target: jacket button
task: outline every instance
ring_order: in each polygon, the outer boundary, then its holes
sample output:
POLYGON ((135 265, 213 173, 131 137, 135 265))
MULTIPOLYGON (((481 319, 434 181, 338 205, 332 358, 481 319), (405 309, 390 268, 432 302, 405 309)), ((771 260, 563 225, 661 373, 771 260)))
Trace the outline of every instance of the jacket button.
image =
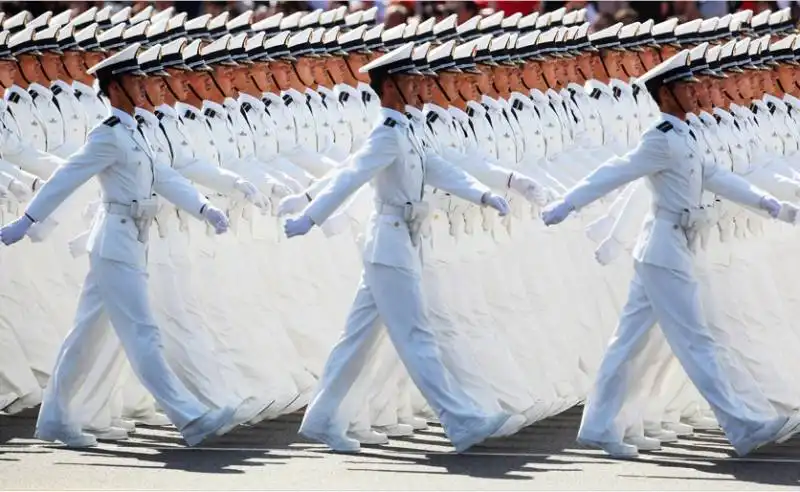
POLYGON ((396 221, 394 224, 394 227, 399 227, 400 223, 399 225, 399 222, 396 221))
POLYGON ((124 218, 122 220, 121 218, 121 223, 124 224, 128 221, 124 218))
POLYGON ((678 225, 673 225, 673 229, 677 230, 679 227, 678 225))

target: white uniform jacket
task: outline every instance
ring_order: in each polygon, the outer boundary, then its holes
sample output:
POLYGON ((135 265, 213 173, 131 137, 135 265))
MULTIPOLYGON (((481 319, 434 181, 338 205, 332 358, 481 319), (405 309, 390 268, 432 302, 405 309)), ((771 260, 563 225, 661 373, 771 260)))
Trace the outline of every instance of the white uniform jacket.
POLYGON ((425 151, 410 126, 409 120, 402 114, 384 107, 381 112, 384 121, 375 127, 362 148, 354 154, 349 164, 336 175, 306 208, 305 213, 319 226, 350 196, 371 179, 374 190, 376 212, 371 217, 362 257, 366 262, 408 269, 419 273, 421 269, 419 251, 412 243, 408 224, 396 213, 387 211, 388 206, 393 209, 401 208, 408 203, 416 204, 422 200, 426 184, 444 190, 479 205, 483 196, 489 189, 476 181, 463 171, 444 160, 436 154, 425 151))
POLYGON ((661 122, 645 131, 638 146, 624 156, 612 158, 589 175, 567 193, 564 199, 578 210, 630 181, 644 177, 652 192, 651 210, 646 218, 633 255, 637 261, 661 267, 690 272, 693 264, 686 233, 679 225, 681 212, 695 210, 700 206, 703 190, 707 190, 741 204, 757 208, 765 194, 741 178, 716 165, 704 165, 698 153, 696 138, 684 122, 668 114, 662 114, 661 122))
MULTIPOLYGON (((188 181, 166 164, 155 160, 155 153, 138 129, 133 117, 116 109, 112 109, 112 116, 91 131, 86 144, 55 172, 48 182, 41 188, 28 207, 26 213, 37 222, 43 221, 73 192, 92 177, 97 175, 101 187, 103 203, 130 206, 134 201, 149 200, 154 193, 158 193, 171 202, 199 219, 203 220, 202 211, 208 202, 188 181)), ((113 213, 107 213, 102 209, 95 218, 86 248, 93 256, 106 260, 116 261, 146 269, 147 243, 139 241, 139 231, 131 218, 113 213)))

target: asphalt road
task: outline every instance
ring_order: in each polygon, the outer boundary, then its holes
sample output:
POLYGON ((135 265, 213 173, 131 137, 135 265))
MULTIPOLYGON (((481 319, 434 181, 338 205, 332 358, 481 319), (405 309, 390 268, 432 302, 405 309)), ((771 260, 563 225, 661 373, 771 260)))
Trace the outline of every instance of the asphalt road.
POLYGON ((645 454, 637 461, 617 461, 604 458, 602 453, 579 446, 574 441, 581 410, 576 409, 539 423, 510 438, 473 449, 468 455, 455 455, 438 427, 417 434, 412 438, 392 441, 390 446, 363 448, 359 455, 334 454, 297 436, 300 414, 241 429, 196 448, 184 448, 176 431, 140 428, 131 440, 82 450, 69 450, 33 440, 34 415, 13 417, 0 416, 0 490, 184 489, 188 490, 302 489, 323 490, 536 490, 747 490, 776 489, 797 490, 800 485, 800 439, 762 450, 747 458, 737 458, 720 433, 704 433, 665 447, 661 451, 645 454))

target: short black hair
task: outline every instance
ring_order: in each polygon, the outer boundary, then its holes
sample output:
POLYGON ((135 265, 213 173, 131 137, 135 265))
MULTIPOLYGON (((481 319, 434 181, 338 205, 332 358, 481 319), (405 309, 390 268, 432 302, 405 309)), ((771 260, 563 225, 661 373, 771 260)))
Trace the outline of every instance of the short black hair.
POLYGON ((379 98, 383 98, 383 87, 384 83, 388 80, 389 76, 387 73, 383 72, 370 73, 370 82, 369 84, 373 91, 377 94, 379 98))
POLYGON ((99 90, 99 95, 109 98, 109 94, 108 90, 110 83, 116 79, 112 77, 108 76, 101 76, 97 78, 99 90))

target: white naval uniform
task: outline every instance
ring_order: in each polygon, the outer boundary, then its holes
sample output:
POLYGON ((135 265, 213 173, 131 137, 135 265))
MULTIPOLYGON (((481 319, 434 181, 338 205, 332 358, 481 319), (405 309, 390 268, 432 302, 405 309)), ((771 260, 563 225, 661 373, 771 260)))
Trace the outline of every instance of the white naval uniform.
POLYGON ((53 175, 28 206, 27 213, 36 220, 45 220, 73 191, 97 174, 103 193, 104 206, 96 217, 87 246, 90 256, 90 269, 84 284, 74 327, 65 340, 39 415, 36 432, 46 434, 79 431, 80 424, 71 402, 92 366, 110 321, 126 352, 135 372, 179 430, 209 411, 179 381, 167 363, 161 350, 160 334, 150 309, 147 285, 147 244, 139 239, 140 233, 132 217, 132 202, 150 199, 155 191, 200 219, 207 202, 186 180, 167 166, 154 160, 155 155, 131 116, 113 108, 113 116, 90 133, 87 144, 53 175))
POLYGON ((635 274, 621 319, 602 362, 593 391, 586 406, 579 434, 580 441, 595 443, 621 443, 625 429, 616 422, 627 388, 635 378, 626 362, 639 350, 642 339, 657 321, 671 347, 697 388, 708 401, 727 436, 739 454, 745 454, 774 436, 786 420, 779 418, 767 420, 751 411, 750 406, 734 390, 724 361, 718 360, 718 348, 705 323, 700 303, 697 281, 692 277, 692 261, 685 230, 681 227, 681 210, 696 210, 704 187, 731 200, 757 208, 764 195, 726 170, 702 164, 688 126, 677 118, 663 113, 662 123, 644 132, 639 146, 623 157, 613 159, 593 172, 565 196, 565 200, 578 210, 616 188, 644 176, 653 192, 653 204, 634 251, 635 274))
POLYGON ((403 216, 403 203, 421 203, 425 182, 443 189, 447 189, 475 203, 489 190, 435 155, 425 153, 403 114, 386 108, 381 110, 385 121, 373 130, 364 147, 353 156, 350 164, 335 176, 306 209, 305 214, 320 226, 354 192, 371 179, 375 190, 376 211, 371 218, 363 253, 363 275, 344 333, 330 355, 321 379, 318 391, 308 406, 300 431, 308 435, 344 435, 349 424, 349 415, 343 420, 339 414, 341 404, 353 387, 358 372, 374 351, 382 333, 378 329, 382 322, 412 378, 440 419, 447 435, 458 449, 466 449, 501 424, 494 419, 487 419, 464 392, 450 383, 452 379, 442 362, 433 334, 429 328, 420 279, 422 266, 418 246, 411 243, 409 226, 403 216))
POLYGON ((8 108, 19 125, 22 136, 24 140, 32 145, 35 149, 46 152, 48 149, 47 132, 43 120, 36 107, 30 94, 19 86, 13 85, 6 90, 4 98, 8 104, 8 108))
POLYGON ((53 94, 48 88, 36 83, 32 83, 28 88, 28 92, 31 96, 33 103, 37 110, 45 129, 47 146, 45 150, 61 157, 67 157, 71 152, 63 147, 65 142, 65 124, 57 101, 54 101, 53 94))
POLYGON ((93 88, 77 80, 72 83, 74 96, 80 104, 83 109, 86 119, 86 124, 87 132, 103 121, 107 117, 109 110, 107 102, 97 94, 93 88))
POLYGON ((97 124, 93 122, 89 127, 87 120, 87 115, 84 108, 76 97, 72 86, 60 80, 55 80, 51 85, 50 89, 53 95, 53 99, 61 113, 64 127, 64 142, 57 154, 63 157, 70 155, 84 144, 89 130, 97 124))

